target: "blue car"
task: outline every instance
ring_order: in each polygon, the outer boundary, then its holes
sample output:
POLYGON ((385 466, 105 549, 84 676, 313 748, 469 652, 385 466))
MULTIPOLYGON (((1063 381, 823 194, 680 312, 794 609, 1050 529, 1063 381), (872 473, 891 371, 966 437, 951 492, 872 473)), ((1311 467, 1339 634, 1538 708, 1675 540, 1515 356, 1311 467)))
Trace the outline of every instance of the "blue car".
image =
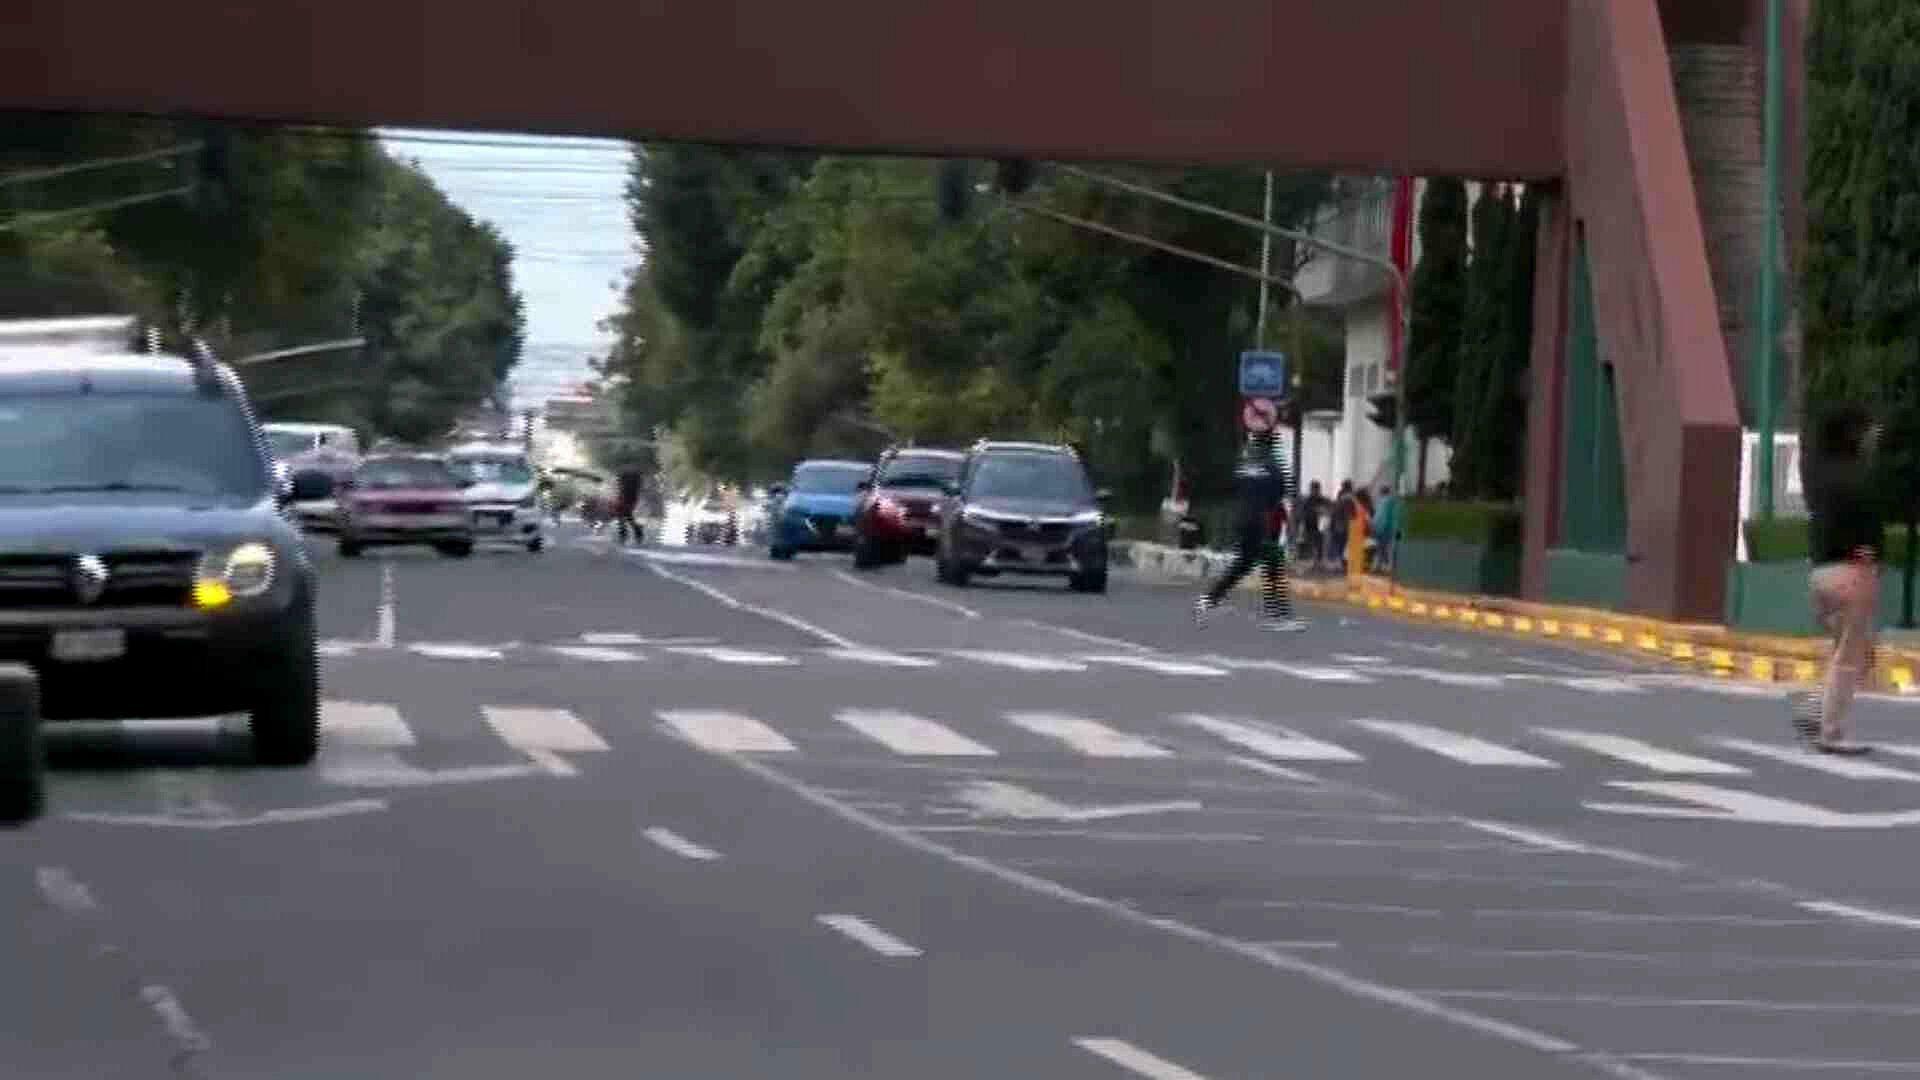
POLYGON ((794 469, 788 484, 775 486, 769 491, 776 503, 771 510, 769 553, 775 560, 785 560, 802 551, 843 551, 852 549, 857 535, 852 523, 855 504, 860 488, 872 473, 872 463, 825 459, 802 461, 794 469))

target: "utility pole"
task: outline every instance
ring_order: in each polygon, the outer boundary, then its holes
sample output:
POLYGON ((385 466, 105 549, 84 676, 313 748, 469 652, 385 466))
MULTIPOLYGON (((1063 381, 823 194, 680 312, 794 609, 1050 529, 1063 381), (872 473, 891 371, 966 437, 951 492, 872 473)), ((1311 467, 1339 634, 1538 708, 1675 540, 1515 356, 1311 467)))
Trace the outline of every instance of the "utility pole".
POLYGON ((1760 270, 1758 324, 1752 333, 1756 357, 1755 380, 1758 457, 1756 475, 1758 483, 1758 517, 1770 521, 1774 514, 1774 487, 1775 375, 1780 283, 1780 186, 1783 95, 1782 44, 1783 0, 1767 0, 1765 12, 1765 56, 1763 261, 1760 270))
MULTIPOLYGON (((1272 169, 1264 173, 1263 224, 1260 266, 1261 280, 1259 285, 1255 348, 1265 349, 1269 301, 1269 289, 1267 277, 1271 272, 1271 260, 1273 236, 1269 230, 1272 224, 1274 196, 1274 179, 1272 169)), ((1299 363, 1296 356, 1293 363, 1299 363)))

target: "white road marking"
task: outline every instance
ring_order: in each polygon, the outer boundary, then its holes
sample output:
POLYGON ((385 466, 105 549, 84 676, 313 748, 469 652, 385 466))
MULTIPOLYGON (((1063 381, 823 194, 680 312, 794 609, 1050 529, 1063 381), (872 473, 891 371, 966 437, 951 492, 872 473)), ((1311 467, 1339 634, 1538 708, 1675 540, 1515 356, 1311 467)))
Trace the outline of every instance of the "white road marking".
POLYGON ((1304 772, 1276 765, 1260 759, 1241 756, 1234 756, 1229 759, 1232 763, 1267 776, 1309 786, 1319 786, 1324 783, 1320 778, 1304 772))
POLYGON ((1558 852, 1586 854, 1591 853, 1591 849, 1582 844, 1543 832, 1500 823, 1476 820, 1462 820, 1465 826, 1531 846, 1558 852))
POLYGON ((1515 920, 1562 920, 1600 924, 1690 924, 1710 926, 1735 926, 1777 928, 1820 925, 1819 920, 1771 918, 1739 915, 1698 915, 1663 913, 1633 913, 1608 910, 1558 909, 1550 908, 1498 909, 1476 908, 1469 911, 1470 917, 1515 920))
POLYGON ((745 611, 799 630, 838 648, 859 648, 855 642, 794 616, 773 609, 747 603, 713 587, 686 576, 667 570, 651 559, 643 559, 644 565, 652 572, 668 580, 693 589, 732 609, 745 611))
POLYGON ((752 666, 789 666, 797 662, 787 655, 759 651, 716 646, 675 646, 668 651, 683 655, 697 656, 719 663, 752 666))
POLYGON ((320 640, 317 644, 317 652, 321 657, 336 658, 349 657, 354 655, 362 649, 371 647, 371 643, 329 638, 320 640))
POLYGON ((1654 772, 1679 775, 1748 775, 1749 769, 1715 760, 1670 750, 1632 738, 1608 733, 1550 728, 1535 729, 1544 737, 1598 754, 1644 767, 1654 772))
POLYGON ((1208 656, 1207 661, 1235 670, 1255 670, 1276 672, 1307 681, 1354 684, 1366 684, 1376 682, 1373 678, 1347 669, 1310 665, 1303 665, 1264 659, 1245 659, 1216 656, 1208 656))
POLYGON ((484 719, 507 744, 521 751, 547 751, 555 753, 587 753, 608 751, 610 746, 591 728, 568 709, 485 705, 481 707, 484 719))
POLYGON ((1467 1029, 1548 1055, 1608 1062, 1606 1056, 1581 1054, 1580 1046, 1557 1036, 1452 1005, 1278 950, 1230 937, 1168 917, 1141 912, 1121 903, 1087 894, 1049 880, 947 846, 912 829, 898 826, 832 798, 754 758, 730 757, 738 767, 843 820, 916 851, 987 876, 1039 896, 1096 913, 1115 922, 1154 931, 1240 957, 1270 969, 1310 979, 1351 996, 1467 1029))
POLYGON ((1920 775, 1862 759, 1822 754, 1804 747, 1765 743, 1737 738, 1722 738, 1717 740, 1720 745, 1754 755, 1851 779, 1920 782, 1920 775))
POLYGON ((1264 728, 1245 721, 1199 714, 1184 714, 1177 717, 1179 721, 1208 732, 1222 739, 1266 757, 1293 761, 1357 762, 1363 760, 1361 756, 1337 745, 1302 735, 1284 728, 1264 728))
POLYGON ((351 746, 378 749, 390 749, 415 745, 415 737, 398 710, 391 705, 327 699, 321 705, 322 747, 344 743, 351 746))
POLYGON ((904 712, 887 710, 845 709, 835 713, 836 720, 900 754, 932 756, 995 756, 995 751, 934 721, 904 712))
POLYGON ((719 859, 719 854, 713 850, 686 839, 671 830, 661 827, 651 827, 644 830, 643 835, 658 846, 676 855, 696 861, 709 861, 719 859))
POLYGON ((1856 1001, 1795 1001, 1725 998, 1672 998, 1655 996, 1470 989, 1422 989, 1422 993, 1441 999, 1634 1008, 1669 1008, 1677 1011, 1700 1008, 1779 1013, 1849 1013, 1894 1016, 1920 1016, 1920 1004, 1879 1003, 1856 1001))
POLYGON ((1395 673, 1409 676, 1443 685, 1487 689, 1497 689, 1505 685, 1504 677, 1498 675, 1479 673, 1458 672, 1412 667, 1396 667, 1389 670, 1395 673))
POLYGON ((397 614, 393 568, 391 563, 382 561, 381 568, 375 642, 381 648, 393 648, 396 642, 397 628, 397 614))
POLYGON ((1020 820, 1050 820, 1068 822, 1087 822, 1157 813, 1202 810, 1200 801, 1190 799, 1105 806, 1074 807, 1019 786, 999 781, 974 781, 957 786, 956 796, 973 808, 976 817, 999 817, 1020 820))
POLYGON ((589 632, 579 635, 580 642, 592 646, 649 646, 709 645, 715 643, 715 639, 708 637, 682 637, 650 638, 634 632, 589 632))
POLYGON ((1557 763, 1476 737, 1422 724, 1374 719, 1358 719, 1355 724, 1375 733, 1402 741, 1413 746, 1468 765, 1551 769, 1559 767, 1557 763))
POLYGON ((548 646, 553 653, 575 659, 598 662, 630 662, 642 660, 642 656, 631 651, 609 647, 586 645, 574 646, 566 645, 548 646))
POLYGON ((1032 672, 1083 672, 1088 669, 1085 664, 1071 660, 1009 652, 985 650, 955 650, 952 655, 985 664, 1032 672))
POLYGON ((741 714, 714 710, 668 710, 658 713, 661 720, 687 740, 706 750, 723 753, 746 753, 795 752, 796 746, 784 736, 757 720, 741 714))
POLYGON ((1229 673, 1223 668, 1179 660, 1137 655, 1083 655, 1078 658, 1090 663, 1128 667, 1165 675, 1219 677, 1229 673))
POLYGON ((1169 751, 1142 738, 1121 732, 1089 718, 1059 713, 1022 711, 1006 713, 1006 719, 1012 724, 1030 732, 1064 742, 1078 751, 1091 757, 1155 758, 1171 756, 1169 751))
POLYGON ((105 812, 69 812, 62 815, 64 819, 99 824, 214 830, 272 824, 306 822, 387 810, 389 804, 379 799, 356 799, 316 806, 274 809, 243 816, 229 812, 224 816, 202 816, 195 814, 125 814, 105 812))
POLYGON ((1619 694, 1643 692, 1643 688, 1631 682, 1621 679, 1606 677, 1586 676, 1584 677, 1564 677, 1551 680, 1573 689, 1596 693, 1619 694))
POLYGON ((825 650, 827 655, 852 662, 883 666, 920 669, 938 666, 939 662, 930 658, 920 657, 874 649, 853 648, 825 650))
POLYGON ((1092 1038, 1082 1037, 1073 1039, 1074 1044, 1090 1053, 1107 1060, 1149 1080, 1206 1080, 1201 1075, 1138 1048, 1122 1040, 1110 1038, 1092 1038))
POLYGON ((982 616, 978 611, 952 601, 912 590, 882 585, 866 580, 842 570, 831 571, 832 576, 844 582, 866 589, 923 603, 971 619, 978 619, 982 616))
POLYGON ((102 908, 86 885, 74 877, 69 870, 59 867, 38 867, 35 874, 36 884, 43 897, 56 908, 71 916, 90 916, 100 913, 102 908))
POLYGON ((458 660, 499 660, 505 655, 501 649, 493 647, 462 643, 421 643, 417 642, 407 645, 408 650, 419 655, 437 659, 458 660))
POLYGON ((1389 658, 1383 656, 1340 653, 1334 654, 1333 659, 1346 664, 1368 665, 1390 663, 1389 658))
POLYGON ((1060 626, 1031 619, 1022 618, 1013 620, 1024 625, 1074 638, 1087 643, 1144 652, 1152 650, 1147 646, 1126 640, 1087 632, 1073 628, 1060 626))
POLYGON ((774 562, 764 558, 688 551, 684 552, 667 551, 656 548, 650 549, 626 548, 625 553, 634 556, 674 564, 717 566, 777 572, 793 572, 795 568, 790 565, 774 562))
POLYGON ((891 958, 910 958, 922 955, 921 950, 878 928, 857 916, 844 914, 824 914, 816 917, 816 921, 837 931, 856 942, 881 955, 891 958))
POLYGON ((1660 1065, 1686 1065, 1706 1067, 1725 1067, 1743 1071, 1820 1072, 1839 1072, 1848 1074, 1879 1073, 1911 1075, 1920 1074, 1920 1060, 1903 1061, 1881 1060, 1760 1057, 1674 1052, 1640 1052, 1618 1054, 1621 1059, 1660 1065))
POLYGON ((1909 916, 1831 901, 1803 901, 1798 906, 1809 911, 1881 925, 1910 930, 1920 930, 1920 917, 1909 916))

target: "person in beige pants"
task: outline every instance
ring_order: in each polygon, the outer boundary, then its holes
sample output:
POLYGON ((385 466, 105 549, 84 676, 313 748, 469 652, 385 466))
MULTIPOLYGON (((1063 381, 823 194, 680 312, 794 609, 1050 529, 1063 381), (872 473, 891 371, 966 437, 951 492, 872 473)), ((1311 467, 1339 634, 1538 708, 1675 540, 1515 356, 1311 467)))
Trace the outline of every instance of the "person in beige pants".
POLYGON ((1875 473, 1880 427, 1858 406, 1841 406, 1822 419, 1813 453, 1803 457, 1803 477, 1811 514, 1809 524, 1810 553, 1815 565, 1809 580, 1815 618, 1835 641, 1820 690, 1796 692, 1791 699, 1794 731, 1815 749, 1830 753, 1866 753, 1868 748, 1849 741, 1848 708, 1874 660, 1878 622, 1879 562, 1884 539, 1884 514, 1875 473))

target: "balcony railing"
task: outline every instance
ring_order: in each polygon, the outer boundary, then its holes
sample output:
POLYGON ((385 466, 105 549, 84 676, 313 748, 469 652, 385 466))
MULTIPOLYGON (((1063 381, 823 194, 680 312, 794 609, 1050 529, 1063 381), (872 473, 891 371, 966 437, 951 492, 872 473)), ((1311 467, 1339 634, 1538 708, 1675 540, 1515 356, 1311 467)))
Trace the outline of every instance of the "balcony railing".
MULTIPOLYGON (((1383 257, 1389 253, 1391 234, 1392 183, 1382 181, 1364 181, 1318 215, 1311 229, 1312 234, 1334 243, 1383 257)), ((1382 269, 1356 260, 1321 251, 1313 251, 1299 273, 1299 287, 1307 303, 1324 306, 1346 306, 1386 295, 1390 280, 1382 269)))

